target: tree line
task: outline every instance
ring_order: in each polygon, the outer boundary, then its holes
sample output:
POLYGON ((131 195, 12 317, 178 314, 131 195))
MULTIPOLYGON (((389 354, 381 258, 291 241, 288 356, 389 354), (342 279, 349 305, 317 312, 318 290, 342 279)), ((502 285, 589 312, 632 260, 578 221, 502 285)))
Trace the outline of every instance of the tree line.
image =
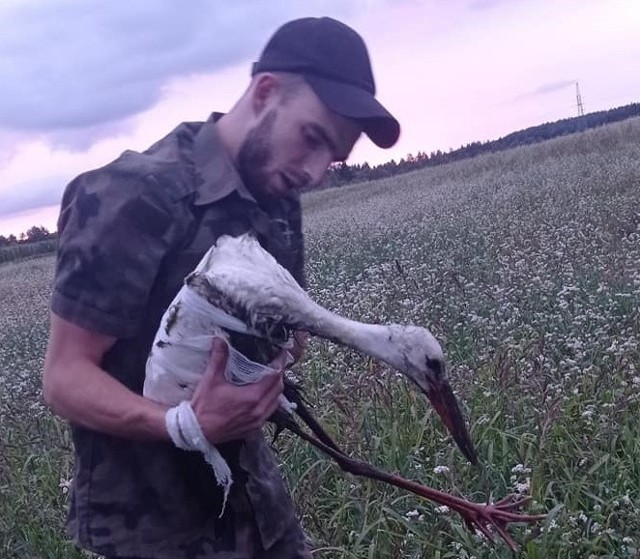
POLYGON ((640 115, 640 103, 634 103, 622 107, 590 113, 583 116, 568 118, 524 129, 495 140, 483 142, 473 142, 445 152, 439 150, 429 153, 419 152, 415 155, 410 154, 399 161, 392 160, 382 164, 371 166, 367 163, 350 165, 344 162, 333 165, 330 169, 324 187, 326 188, 342 186, 349 183, 370 181, 389 177, 427 167, 441 165, 473 157, 486 153, 492 153, 544 141, 553 138, 620 121, 640 115))
POLYGON ((48 229, 42 226, 33 226, 26 231, 22 233, 18 236, 11 234, 7 236, 0 235, 0 247, 5 247, 21 245, 35 243, 43 241, 55 241, 57 234, 54 232, 49 232, 48 229))

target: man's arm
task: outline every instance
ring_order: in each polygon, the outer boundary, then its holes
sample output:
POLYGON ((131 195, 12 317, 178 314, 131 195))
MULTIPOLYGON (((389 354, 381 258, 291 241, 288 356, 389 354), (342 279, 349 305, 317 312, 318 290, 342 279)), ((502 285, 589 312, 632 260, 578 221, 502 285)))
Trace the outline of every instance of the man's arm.
POLYGON ((116 338, 84 329, 52 313, 49 344, 46 356, 43 375, 43 391, 45 400, 57 415, 84 427, 132 439, 169 439, 164 423, 165 408, 134 393, 99 367, 103 355, 116 343, 116 338))
MULTIPOLYGON (((99 367, 103 356, 116 343, 116 338, 87 330, 52 313, 50 337, 43 374, 43 396, 55 413, 75 424, 123 438, 143 440, 170 440, 165 425, 165 407, 134 393, 99 367)), ((218 339, 214 344, 208 368, 191 401, 195 414, 206 437, 213 444, 243 438, 260 429, 278 406, 278 397, 283 387, 282 374, 269 376, 257 383, 240 387, 228 383, 224 377, 227 356, 225 344, 218 339)))

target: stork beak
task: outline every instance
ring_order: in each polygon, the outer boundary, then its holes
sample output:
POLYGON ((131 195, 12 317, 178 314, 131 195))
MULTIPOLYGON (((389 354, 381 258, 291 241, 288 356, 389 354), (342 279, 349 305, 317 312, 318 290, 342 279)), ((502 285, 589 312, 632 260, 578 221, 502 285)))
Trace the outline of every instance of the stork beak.
POLYGON ((463 454, 474 465, 478 463, 477 455, 464 421, 464 419, 457 400, 447 380, 441 379, 436 384, 432 384, 424 392, 447 428, 463 454))

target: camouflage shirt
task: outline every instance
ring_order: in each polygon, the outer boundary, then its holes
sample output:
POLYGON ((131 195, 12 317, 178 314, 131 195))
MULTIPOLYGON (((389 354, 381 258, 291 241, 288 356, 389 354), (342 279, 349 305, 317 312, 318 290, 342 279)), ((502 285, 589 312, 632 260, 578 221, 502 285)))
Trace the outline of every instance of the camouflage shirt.
MULTIPOLYGON (((59 221, 59 245, 51 309, 58 315, 86 329, 119 338, 103 359, 102 368, 136 393, 142 394, 146 359, 162 315, 192 269, 219 235, 253 231, 266 249, 304 285, 300 206, 297 198, 282 199, 266 210, 260 208, 246 189, 220 142, 213 115, 206 123, 184 123, 143 153, 128 151, 103 168, 80 175, 65 189, 59 221)), ((263 549, 277 548, 286 538, 300 538, 301 530, 271 451, 261 435, 247 442, 219 445, 233 468, 236 488, 223 519, 219 519, 222 496, 210 469, 199 453, 184 452, 165 442, 132 442, 72 425, 76 459, 67 529, 78 545, 104 555, 147 557, 162 559, 235 557, 243 507, 252 511, 260 545, 263 549)))

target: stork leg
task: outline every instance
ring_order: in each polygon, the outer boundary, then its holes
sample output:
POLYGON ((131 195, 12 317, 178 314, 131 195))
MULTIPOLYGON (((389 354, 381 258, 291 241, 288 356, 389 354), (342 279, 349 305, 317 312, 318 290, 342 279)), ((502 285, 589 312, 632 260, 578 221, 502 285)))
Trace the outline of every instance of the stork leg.
POLYGON ((510 495, 498 502, 486 504, 476 503, 442 492, 396 475, 381 470, 366 462, 350 458, 336 445, 302 402, 297 402, 296 412, 316 437, 309 434, 293 421, 286 424, 288 429, 318 449, 332 457, 343 470, 354 475, 378 480, 413 493, 446 506, 460 514, 470 530, 478 530, 494 543, 491 527, 495 529, 500 536, 513 551, 517 551, 517 545, 506 530, 509 523, 531 523, 543 520, 547 515, 532 515, 522 514, 519 510, 530 501, 531 497, 521 497, 517 495, 510 495))
MULTIPOLYGON (((337 445, 321 425, 313 416, 313 415, 300 398, 295 399, 296 407, 295 412, 309 428, 318 440, 325 445, 341 455, 346 455, 337 445)), ((299 426, 294 422, 295 425, 299 430, 299 426)))

